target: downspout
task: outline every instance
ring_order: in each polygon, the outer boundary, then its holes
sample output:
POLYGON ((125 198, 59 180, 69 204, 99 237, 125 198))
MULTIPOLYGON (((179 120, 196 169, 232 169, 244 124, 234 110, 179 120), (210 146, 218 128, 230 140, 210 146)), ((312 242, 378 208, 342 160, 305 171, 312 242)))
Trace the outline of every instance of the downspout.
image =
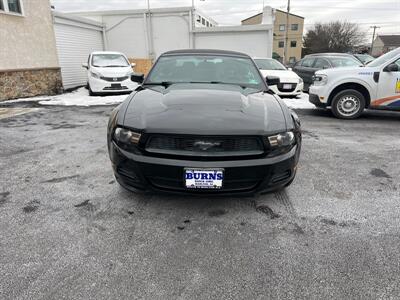
POLYGON ((190 47, 191 49, 195 49, 195 35, 194 28, 195 28, 194 24, 195 20, 195 16, 194 12, 195 10, 193 5, 189 13, 189 39, 190 47))
POLYGON ((148 12, 149 16, 148 20, 149 28, 148 26, 149 40, 149 58, 152 60, 154 60, 154 43, 153 38, 152 21, 152 17, 150 9, 148 12))
POLYGON ((148 28, 147 13, 143 13, 144 32, 145 38, 146 51, 148 55, 149 59, 151 56, 150 46, 149 43, 148 28))
POLYGON ((108 45, 106 31, 106 27, 104 23, 103 24, 102 30, 103 40, 103 45, 104 51, 107 51, 108 49, 108 45))

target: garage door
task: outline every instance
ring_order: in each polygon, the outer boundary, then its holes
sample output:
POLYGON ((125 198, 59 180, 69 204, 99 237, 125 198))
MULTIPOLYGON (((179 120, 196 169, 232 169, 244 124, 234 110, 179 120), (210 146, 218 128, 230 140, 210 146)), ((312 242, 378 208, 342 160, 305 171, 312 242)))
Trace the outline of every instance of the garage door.
POLYGON ((91 52, 104 50, 102 28, 100 24, 93 22, 89 20, 85 21, 80 18, 65 16, 58 13, 54 17, 54 28, 56 39, 57 48, 64 89, 68 89, 87 84, 87 78, 86 69, 82 68, 82 63, 87 62, 88 56, 91 52))

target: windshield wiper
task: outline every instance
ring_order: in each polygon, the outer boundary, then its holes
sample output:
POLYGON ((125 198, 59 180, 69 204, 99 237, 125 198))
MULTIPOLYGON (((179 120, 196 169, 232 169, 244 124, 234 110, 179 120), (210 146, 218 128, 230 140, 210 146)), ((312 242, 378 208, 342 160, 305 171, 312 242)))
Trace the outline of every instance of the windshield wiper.
POLYGON ((175 82, 167 81, 164 81, 160 82, 148 82, 143 84, 145 85, 158 86, 162 86, 166 88, 167 88, 171 85, 176 83, 175 82))
POLYGON ((231 83, 219 81, 211 81, 207 82, 197 81, 192 81, 188 83, 192 83, 209 84, 221 84, 232 85, 239 86, 243 89, 249 88, 248 87, 242 84, 238 83, 231 83))
POLYGON ((126 67, 129 65, 108 65, 103 67, 108 67, 106 68, 111 67, 126 67))

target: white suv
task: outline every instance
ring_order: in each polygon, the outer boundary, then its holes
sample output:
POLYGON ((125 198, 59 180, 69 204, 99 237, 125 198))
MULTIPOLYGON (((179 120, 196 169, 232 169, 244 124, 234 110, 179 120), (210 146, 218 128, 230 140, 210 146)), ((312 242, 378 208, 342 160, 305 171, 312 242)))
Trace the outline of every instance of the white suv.
POLYGON ((365 108, 374 109, 400 110, 400 47, 374 60, 364 67, 357 67, 321 70, 316 72, 313 80, 313 84, 310 88, 309 93, 309 101, 318 107, 330 107, 334 115, 339 118, 346 119, 353 119, 359 117, 365 108))
POLYGON ((133 73, 132 67, 136 64, 130 64, 127 58, 124 54, 117 52, 107 52, 104 51, 100 52, 94 52, 89 55, 88 62, 83 64, 82 66, 87 69, 88 83, 88 87, 90 95, 126 92, 131 92, 137 87, 137 83, 131 81, 131 76, 133 73))

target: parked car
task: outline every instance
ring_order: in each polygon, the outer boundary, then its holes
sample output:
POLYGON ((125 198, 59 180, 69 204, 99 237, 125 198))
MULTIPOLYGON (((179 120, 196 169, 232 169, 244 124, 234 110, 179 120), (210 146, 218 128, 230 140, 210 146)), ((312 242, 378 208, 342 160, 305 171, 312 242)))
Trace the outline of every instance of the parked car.
POLYGON ((315 76, 313 85, 310 88, 310 102, 319 107, 330 107, 334 115, 339 118, 346 119, 353 119, 359 117, 365 108, 373 109, 400 110, 400 47, 369 63, 365 68, 351 67, 339 69, 332 69, 317 71, 315 76))
POLYGON ((280 81, 278 85, 269 87, 279 96, 284 96, 295 97, 301 94, 303 89, 303 81, 297 74, 292 71, 287 69, 283 64, 276 60, 271 58, 253 58, 260 71, 263 77, 271 76, 275 76, 279 77, 280 81))
POLYGON ((312 83, 312 79, 316 71, 324 69, 332 68, 353 67, 360 67, 364 65, 350 54, 323 53, 308 55, 298 62, 293 66, 293 71, 297 74, 303 79, 304 83, 304 91, 308 91, 309 87, 312 83))
POLYGON ((177 50, 162 54, 157 60, 147 76, 132 75, 132 80, 142 85, 111 113, 108 128, 108 148, 116 180, 129 191, 137 189, 179 193, 227 194, 234 193, 252 194, 280 189, 291 184, 295 176, 301 145, 301 135, 299 118, 267 87, 279 83, 278 77, 263 78, 254 62, 248 55, 236 52, 217 50, 177 50))
POLYGON ((90 95, 115 93, 120 92, 131 92, 137 87, 136 83, 132 82, 130 78, 133 73, 133 68, 136 64, 130 64, 127 58, 124 54, 117 52, 94 52, 89 55, 87 63, 82 64, 83 67, 87 69, 88 83, 88 87, 90 95))

